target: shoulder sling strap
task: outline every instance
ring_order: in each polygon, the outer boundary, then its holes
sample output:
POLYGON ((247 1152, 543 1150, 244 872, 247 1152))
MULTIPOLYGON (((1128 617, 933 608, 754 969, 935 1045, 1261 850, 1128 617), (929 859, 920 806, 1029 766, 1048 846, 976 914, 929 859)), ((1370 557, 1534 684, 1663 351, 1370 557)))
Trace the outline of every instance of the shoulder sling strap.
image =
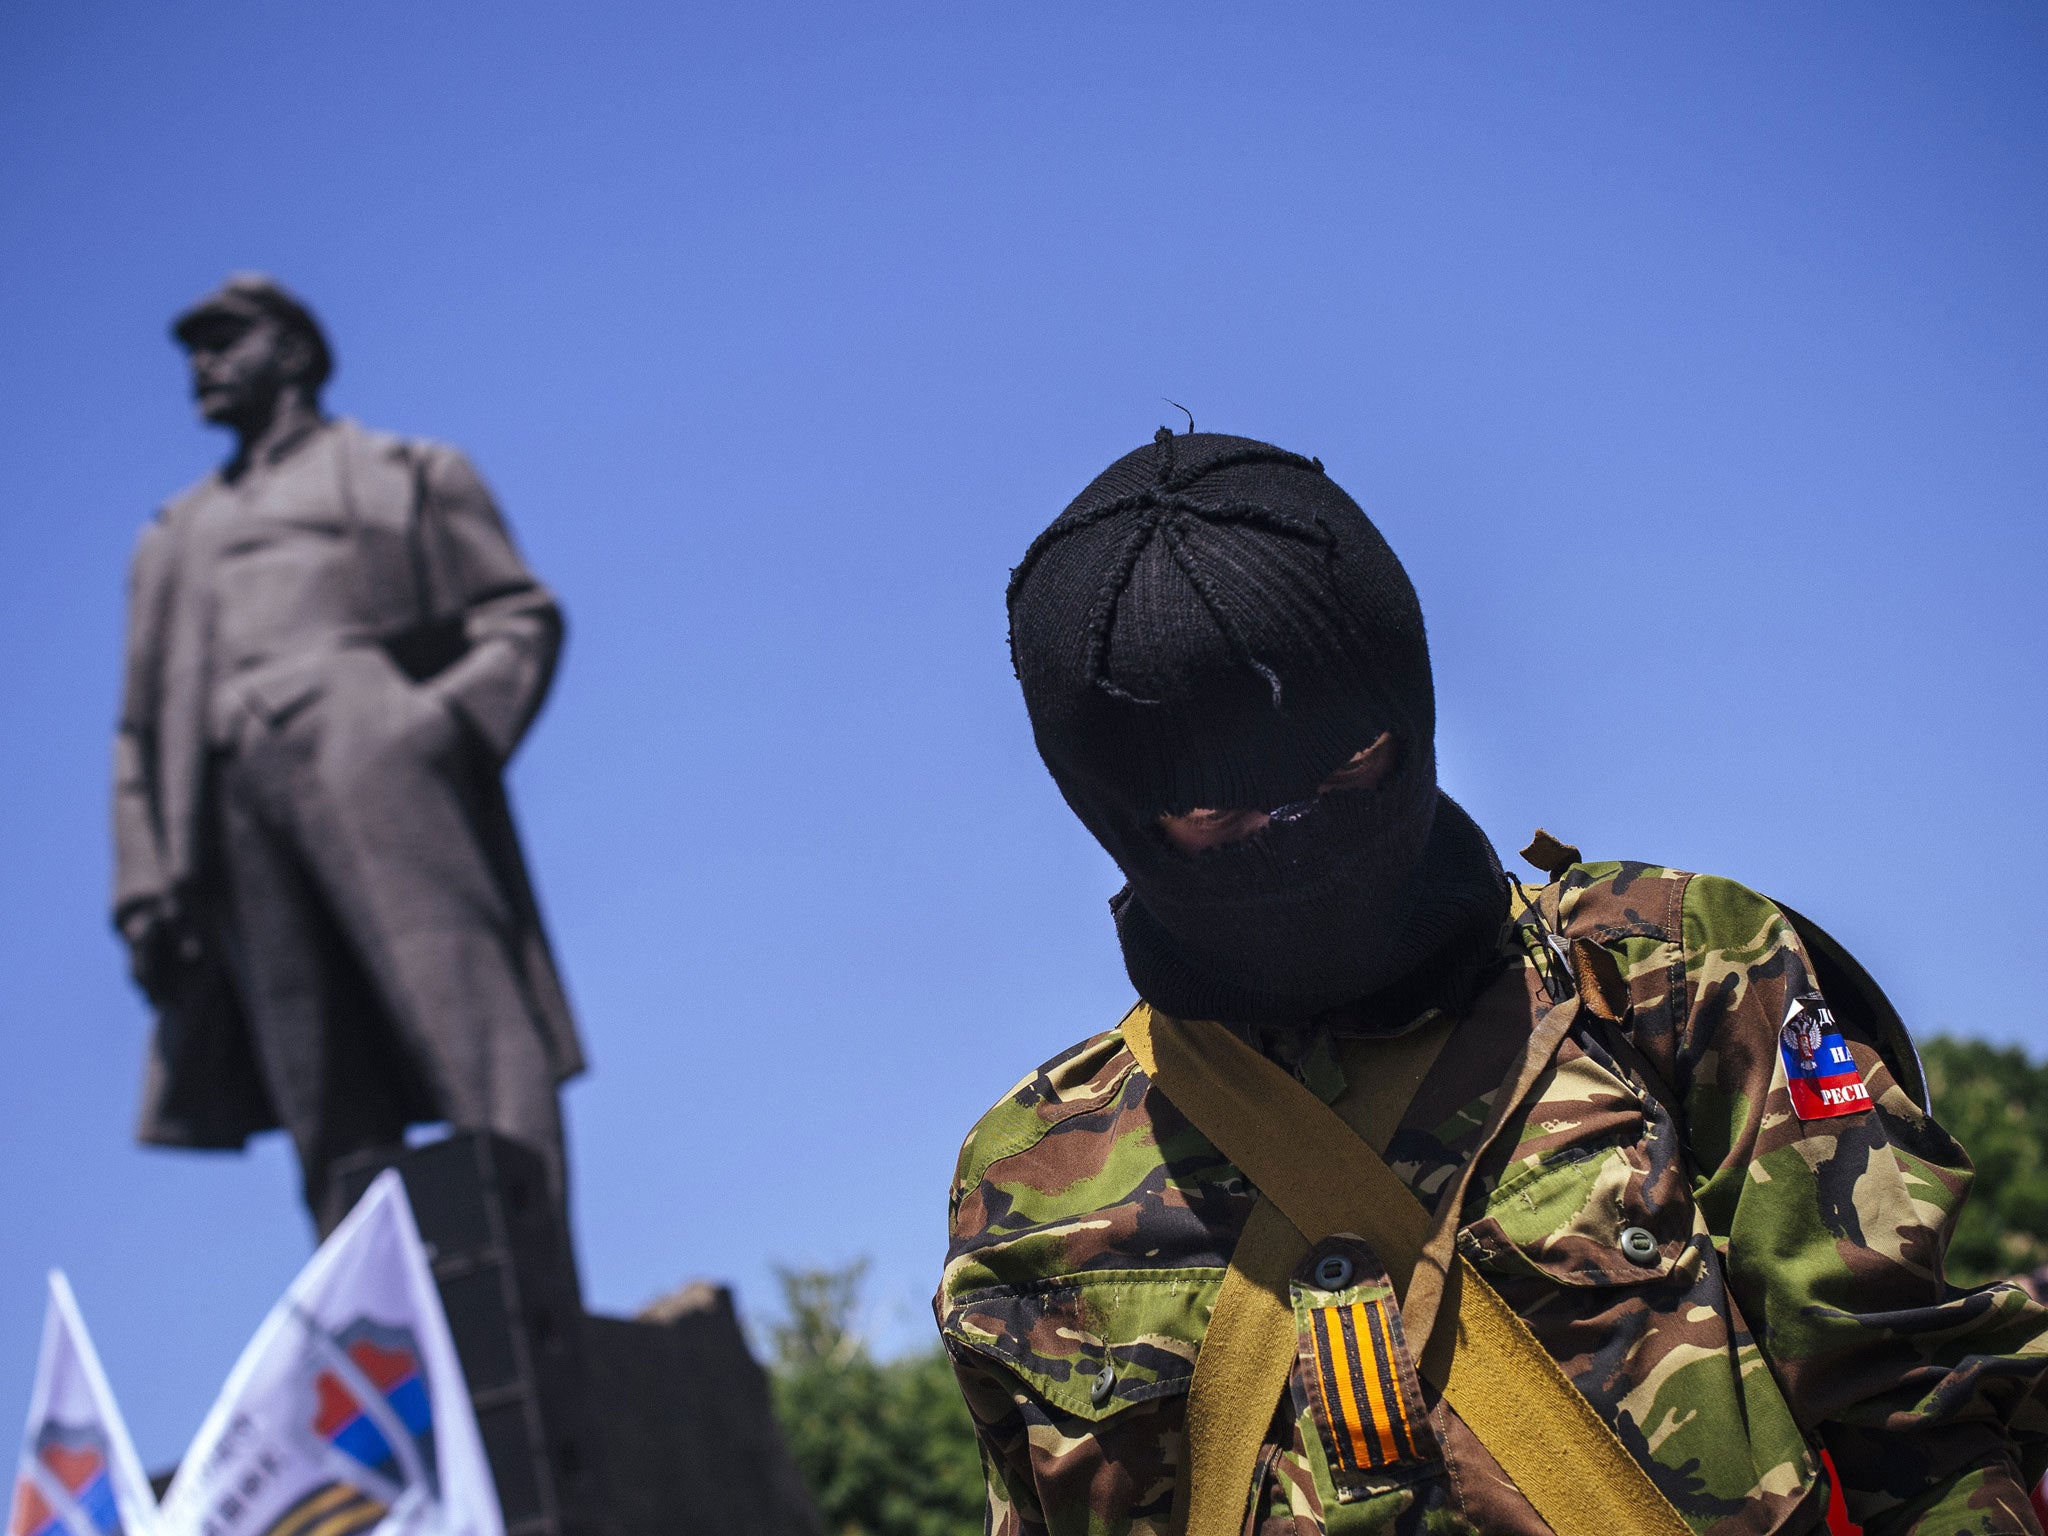
MULTIPOLYGON (((1284 1070, 1213 1023, 1173 1019, 1140 1004, 1123 1023, 1124 1038, 1148 1076, 1263 1193, 1225 1279, 1197 1365, 1188 1408, 1187 1536, 1239 1536, 1257 1453, 1291 1367, 1295 1333, 1287 1280, 1308 1245, 1341 1232, 1371 1243, 1401 1296, 1422 1374, 1436 1385, 1558 1536, 1690 1536, 1685 1522, 1508 1305, 1456 1255, 1454 1244, 1464 1178, 1445 1192, 1446 1219, 1436 1221, 1373 1148, 1332 1109, 1284 1070)), ((1522 1099, 1579 1010, 1575 997, 1551 1009, 1538 1026, 1514 1078, 1495 1099, 1481 1148, 1522 1099)))
MULTIPOLYGON (((1228 1518, 1229 1489, 1249 1490, 1274 1406, 1285 1392, 1297 1351, 1296 1323, 1289 1295, 1290 1278, 1313 1245, 1269 1199, 1259 1196, 1234 1249, 1196 1362, 1184 1414, 1190 1465, 1203 1467, 1204 1525, 1228 1518), (1223 1503, 1221 1516, 1211 1514, 1209 1504, 1223 1503)), ((1372 1076, 1356 1074, 1334 1106, 1375 1151, 1383 1151, 1449 1034, 1444 1027, 1426 1026, 1376 1044, 1372 1076)), ((1177 1479, 1173 1530, 1187 1530, 1193 1478, 1177 1479)))

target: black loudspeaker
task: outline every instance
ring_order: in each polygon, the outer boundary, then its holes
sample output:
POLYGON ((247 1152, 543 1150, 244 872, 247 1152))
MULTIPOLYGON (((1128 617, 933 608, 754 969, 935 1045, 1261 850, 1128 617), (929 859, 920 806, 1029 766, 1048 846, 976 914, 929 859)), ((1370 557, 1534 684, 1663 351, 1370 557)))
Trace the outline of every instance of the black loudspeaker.
POLYGON ((394 1166, 404 1180, 462 1364, 509 1536, 611 1536, 583 1351, 580 1293, 566 1220, 549 1197, 541 1157, 520 1144, 492 1133, 464 1132, 409 1150, 395 1159, 370 1154, 337 1170, 351 1203, 383 1167, 394 1166))

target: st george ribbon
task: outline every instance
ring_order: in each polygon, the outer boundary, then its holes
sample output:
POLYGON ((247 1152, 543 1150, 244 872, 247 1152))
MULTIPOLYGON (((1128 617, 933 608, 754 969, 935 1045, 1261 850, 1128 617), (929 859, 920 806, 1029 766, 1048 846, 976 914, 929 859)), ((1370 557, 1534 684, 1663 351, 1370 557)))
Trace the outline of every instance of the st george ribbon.
POLYGON ((161 1536, 504 1536, 501 1511, 450 1332, 401 1179, 386 1170, 319 1249, 247 1345, 162 1501, 161 1536))
POLYGON ((157 1505, 63 1273, 52 1271, 37 1369, 11 1502, 8 1536, 153 1536, 157 1505))

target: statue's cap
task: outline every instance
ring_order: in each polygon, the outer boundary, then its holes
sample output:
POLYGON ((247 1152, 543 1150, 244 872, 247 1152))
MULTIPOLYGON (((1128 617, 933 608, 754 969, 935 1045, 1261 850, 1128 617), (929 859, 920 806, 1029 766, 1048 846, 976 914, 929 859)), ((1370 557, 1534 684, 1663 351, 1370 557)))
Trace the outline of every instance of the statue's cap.
POLYGON ((196 345, 207 323, 224 319, 248 323, 267 317, 307 337, 314 349, 313 383, 323 383, 333 367, 332 354, 322 328, 306 303, 271 276, 257 272, 232 273, 221 285, 179 314, 172 323, 171 334, 186 348, 196 345))

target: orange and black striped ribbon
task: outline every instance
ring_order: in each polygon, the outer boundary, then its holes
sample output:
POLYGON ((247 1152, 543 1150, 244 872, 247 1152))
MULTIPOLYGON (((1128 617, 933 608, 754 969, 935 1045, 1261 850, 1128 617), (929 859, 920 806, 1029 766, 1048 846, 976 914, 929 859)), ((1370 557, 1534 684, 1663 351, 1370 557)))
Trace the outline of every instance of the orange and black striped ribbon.
POLYGON ((1394 1334, 1384 1298, 1313 1309, 1310 1314, 1317 1366, 1317 1379, 1333 1449, 1344 1472, 1370 1472, 1423 1459, 1422 1441, 1431 1438, 1420 1404, 1410 1402, 1396 1364, 1394 1334))
POLYGON ((291 1506, 270 1525, 264 1536, 362 1536, 380 1523, 388 1511, 385 1504, 343 1482, 331 1482, 318 1487, 291 1506))

